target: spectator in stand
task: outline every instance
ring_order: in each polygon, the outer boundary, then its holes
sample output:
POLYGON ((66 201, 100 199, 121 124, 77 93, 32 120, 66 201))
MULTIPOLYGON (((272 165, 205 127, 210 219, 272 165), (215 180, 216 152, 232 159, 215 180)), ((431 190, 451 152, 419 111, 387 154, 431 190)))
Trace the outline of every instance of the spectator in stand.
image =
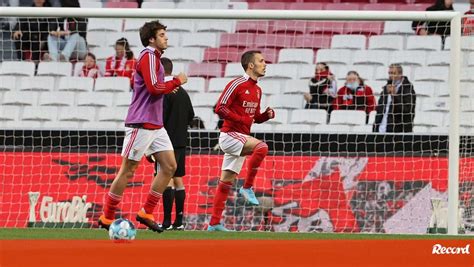
POLYGON ((466 11, 464 15, 469 16, 471 17, 464 17, 462 22, 463 28, 463 35, 467 36, 471 36, 474 35, 474 0, 470 0, 470 10, 466 11))
POLYGON ((330 72, 329 67, 326 63, 321 62, 316 64, 315 77, 311 78, 309 82, 309 93, 304 93, 304 98, 307 103, 305 107, 307 109, 324 109, 331 113, 333 100, 336 96, 337 85, 335 79, 334 75, 330 72))
POLYGON ((406 76, 403 76, 403 70, 401 65, 397 64, 391 64, 389 67, 389 79, 386 85, 384 86, 376 108, 377 112, 374 125, 374 132, 387 133, 404 133, 413 131, 413 122, 415 114, 416 96, 413 86, 406 76))
POLYGON ((86 56, 82 69, 78 76, 83 77, 89 77, 95 79, 102 76, 100 72, 99 68, 96 63, 96 59, 95 55, 89 52, 86 56))
MULTIPOLYGON (((441 35, 444 43, 445 37, 450 35, 450 21, 431 21, 429 22, 415 21, 411 24, 413 29, 417 35, 441 35)), ((453 6, 453 0, 436 0, 435 4, 427 8, 426 11, 454 11, 453 6)))
POLYGON ((115 44, 115 48, 116 54, 106 59, 105 76, 110 77, 128 77, 133 84, 133 76, 136 63, 133 53, 130 48, 128 40, 125 38, 119 38, 115 44))
MULTIPOLYGON (((87 53, 86 37, 87 25, 87 19, 83 18, 63 18, 59 20, 59 24, 57 29, 50 32, 48 38, 48 44, 49 54, 44 57, 47 59, 57 61, 81 60, 84 59, 87 53)), ((80 7, 78 0, 61 0, 61 7, 78 8, 80 7)))
MULTIPOLYGON (((47 52, 47 43, 48 33, 54 29, 57 29, 58 25, 56 19, 46 18, 33 18, 30 17, 26 18, 20 18, 13 31, 12 38, 14 41, 18 59, 25 60, 31 60, 37 62, 41 59, 43 54, 47 52)), ((34 0, 32 6, 33 7, 51 7, 49 0, 34 0)))
POLYGON ((365 85, 363 80, 356 71, 350 71, 347 73, 345 86, 340 88, 337 93, 337 97, 334 102, 333 107, 334 110, 361 110, 367 112, 367 121, 370 112, 375 109, 375 98, 372 90, 369 86, 365 85))

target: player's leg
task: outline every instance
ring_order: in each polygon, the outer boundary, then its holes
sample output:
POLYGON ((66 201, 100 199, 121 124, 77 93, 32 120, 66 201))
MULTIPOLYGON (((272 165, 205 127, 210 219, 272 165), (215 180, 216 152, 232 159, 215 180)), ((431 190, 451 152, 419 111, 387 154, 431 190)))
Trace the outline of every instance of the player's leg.
POLYGON ((146 225, 150 229, 157 232, 163 232, 162 228, 155 222, 153 212, 157 204, 162 197, 162 193, 166 188, 174 174, 176 167, 176 163, 173 148, 170 140, 164 128, 153 131, 153 140, 146 154, 153 154, 160 167, 159 171, 152 181, 151 188, 143 208, 138 213, 136 219, 141 223, 146 225))
POLYGON ((175 198, 174 183, 173 184, 174 177, 169 183, 163 193, 163 209, 164 215, 163 219, 162 228, 165 230, 170 230, 172 229, 171 222, 171 216, 174 199, 175 198))
POLYGON ((256 197, 252 189, 255 177, 257 173, 260 166, 268 152, 268 147, 266 143, 255 138, 247 136, 247 140, 245 144, 241 154, 242 156, 251 155, 247 162, 247 173, 243 187, 239 189, 239 193, 241 193, 248 202, 253 205, 259 205, 259 202, 256 197))
POLYGON ((215 197, 213 203, 213 210, 208 229, 208 231, 228 231, 220 222, 221 216, 224 209, 227 198, 234 181, 241 170, 245 157, 240 157, 246 141, 245 138, 235 133, 221 133, 219 139, 219 144, 221 148, 225 153, 222 168, 222 173, 217 188, 215 197))
POLYGON ((173 224, 173 229, 176 230, 184 230, 183 220, 184 212, 184 206, 186 195, 185 187, 183 182, 183 178, 175 176, 174 178, 173 176, 174 188, 175 210, 175 220, 173 224))
POLYGON ((111 186, 110 190, 106 196, 106 198, 103 213, 100 217, 98 221, 99 225, 104 228, 108 229, 108 228, 115 218, 115 213, 120 202, 121 202, 123 193, 129 180, 133 177, 135 171, 139 164, 139 162, 128 159, 124 157, 119 171, 111 186))
POLYGON ((175 219, 172 227, 175 230, 184 230, 183 220, 184 210, 184 206, 186 195, 185 189, 183 181, 183 177, 186 173, 185 171, 186 149, 185 147, 181 148, 175 148, 175 156, 177 164, 177 168, 175 174, 173 178, 174 188, 175 214, 175 219))
POLYGON ((121 202, 123 193, 127 185, 128 181, 132 179, 142 157, 146 149, 151 142, 151 138, 150 134, 142 129, 134 128, 126 128, 126 134, 122 151, 122 163, 119 171, 112 184, 109 192, 106 196, 103 215, 99 219, 99 225, 107 229, 115 218, 115 213, 120 202, 121 202))
MULTIPOLYGON (((164 220, 163 218, 162 228, 167 231, 167 228, 171 227, 171 215, 174 198, 174 194, 173 181, 171 179, 167 187, 163 193, 162 202, 163 202, 163 206, 164 220)), ((154 170, 153 179, 158 174, 160 167, 158 166, 160 166, 154 155, 153 154, 146 157, 149 162, 153 164, 154 168, 154 170)))
MULTIPOLYGON (((221 174, 221 177, 218 183, 213 203, 213 209, 210 222, 209 221, 208 231, 230 231, 224 227, 220 222, 222 213, 225 208, 225 204, 227 200, 229 193, 234 182, 237 177, 238 173, 231 170, 226 170, 224 169, 221 174)), ((231 157, 237 158, 235 155, 231 157)), ((228 158, 227 162, 231 162, 228 158)), ((226 161, 224 158, 224 163, 226 161)))

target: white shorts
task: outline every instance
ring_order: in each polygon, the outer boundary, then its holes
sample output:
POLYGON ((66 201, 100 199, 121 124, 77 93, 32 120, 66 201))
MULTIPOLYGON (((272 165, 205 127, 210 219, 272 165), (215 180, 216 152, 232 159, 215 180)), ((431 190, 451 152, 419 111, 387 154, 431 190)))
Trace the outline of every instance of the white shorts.
POLYGON ((225 154, 224 153, 224 158, 222 166, 222 170, 230 170, 238 174, 240 173, 242 167, 246 157, 240 155, 246 142, 248 135, 243 134, 235 132, 221 132, 219 139, 219 145, 225 154))
POLYGON ((173 147, 169 137, 165 128, 164 127, 160 129, 156 130, 151 130, 139 128, 135 128, 125 127, 125 132, 126 134, 121 155, 131 160, 140 161, 144 155, 148 156, 154 153, 164 151, 173 151, 173 147))

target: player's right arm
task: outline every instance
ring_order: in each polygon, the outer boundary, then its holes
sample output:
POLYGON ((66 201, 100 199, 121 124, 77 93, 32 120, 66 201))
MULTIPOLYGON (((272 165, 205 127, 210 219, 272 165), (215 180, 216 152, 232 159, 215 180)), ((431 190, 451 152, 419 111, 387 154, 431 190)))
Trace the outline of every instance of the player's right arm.
POLYGON ((146 53, 142 58, 139 63, 139 70, 144 80, 146 87, 150 94, 155 95, 168 94, 181 85, 182 83, 180 79, 176 77, 169 81, 165 82, 160 82, 158 79, 158 74, 156 71, 156 64, 159 64, 156 59, 154 55, 150 53, 146 53))
POLYGON ((235 101, 239 87, 234 84, 236 82, 235 80, 232 82, 230 82, 222 93, 219 99, 215 109, 215 113, 225 120, 230 120, 239 123, 251 124, 253 122, 253 118, 245 114, 239 114, 234 111, 230 109, 231 104, 235 101))

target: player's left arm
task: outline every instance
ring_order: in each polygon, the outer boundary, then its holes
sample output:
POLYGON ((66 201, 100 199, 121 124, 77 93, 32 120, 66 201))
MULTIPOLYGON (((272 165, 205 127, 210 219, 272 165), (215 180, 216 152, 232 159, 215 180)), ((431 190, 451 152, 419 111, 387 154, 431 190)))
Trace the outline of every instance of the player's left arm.
MULTIPOLYGON (((260 99, 254 116, 254 122, 257 123, 262 123, 269 120, 269 119, 273 119, 275 117, 275 113, 273 109, 269 107, 267 107, 265 111, 262 114, 260 111, 260 103, 261 105, 260 99)), ((261 89, 259 93, 261 96, 262 94, 261 89)))

